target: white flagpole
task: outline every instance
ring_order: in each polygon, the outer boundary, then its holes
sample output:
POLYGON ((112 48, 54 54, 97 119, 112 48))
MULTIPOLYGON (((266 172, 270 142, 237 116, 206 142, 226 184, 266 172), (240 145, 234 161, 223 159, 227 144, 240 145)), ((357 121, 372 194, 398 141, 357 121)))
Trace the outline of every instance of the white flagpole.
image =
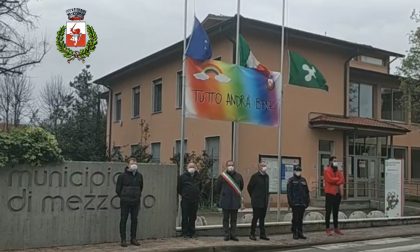
MULTIPOLYGON (((182 69, 182 99, 181 122, 181 132, 180 147, 180 151, 179 156, 180 158, 179 165, 180 163, 179 172, 180 176, 183 172, 184 164, 184 156, 185 150, 184 150, 185 128, 185 100, 186 86, 185 75, 186 47, 186 41, 187 19, 187 0, 185 0, 184 3, 184 33, 183 46, 182 69)), ((178 205, 178 225, 182 224, 181 223, 181 199, 179 196, 178 205)))
MULTIPOLYGON (((239 45, 239 40, 240 20, 240 0, 237 0, 237 14, 236 33, 236 49, 235 56, 236 56, 235 60, 235 64, 238 65, 240 64, 239 45)), ((233 130, 233 147, 232 145, 233 151, 233 160, 236 166, 238 165, 238 154, 239 156, 238 147, 238 136, 239 126, 237 122, 235 120, 233 130)))
POLYGON ((185 149, 184 151, 185 145, 184 147, 185 131, 185 108, 186 84, 185 71, 186 65, 185 67, 186 55, 186 41, 187 19, 187 0, 185 0, 184 5, 185 9, 184 10, 184 33, 183 48, 182 69, 182 101, 181 122, 181 129, 180 150, 180 162, 179 173, 182 174, 184 166, 184 157, 185 149))
POLYGON ((279 179, 277 195, 277 221, 280 221, 280 211, 281 203, 280 205, 281 187, 281 137, 282 125, 283 121, 282 121, 283 99, 283 77, 285 76, 283 71, 284 65, 284 58, 285 28, 285 1, 287 0, 283 0, 282 9, 282 17, 281 40, 281 53, 280 70, 281 74, 280 91, 281 94, 280 99, 279 113, 278 136, 278 151, 277 156, 278 154, 279 179))

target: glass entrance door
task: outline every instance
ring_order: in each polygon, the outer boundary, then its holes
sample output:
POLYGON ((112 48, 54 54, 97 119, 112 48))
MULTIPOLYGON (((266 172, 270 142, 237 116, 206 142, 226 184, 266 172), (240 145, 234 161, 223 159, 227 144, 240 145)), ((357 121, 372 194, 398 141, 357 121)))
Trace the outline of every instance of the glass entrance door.
POLYGON ((354 192, 348 194, 352 195, 356 198, 374 198, 377 191, 376 186, 377 184, 375 180, 377 171, 379 170, 377 158, 367 157, 354 157, 353 168, 353 188, 354 192))

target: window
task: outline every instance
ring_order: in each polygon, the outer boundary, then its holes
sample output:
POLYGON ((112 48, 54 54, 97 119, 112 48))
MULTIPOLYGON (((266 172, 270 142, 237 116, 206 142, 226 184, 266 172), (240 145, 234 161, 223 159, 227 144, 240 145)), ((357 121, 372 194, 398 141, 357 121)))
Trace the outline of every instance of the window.
POLYGON ((138 86, 132 89, 132 117, 134 118, 139 117, 140 113, 140 87, 138 86))
POLYGON ((394 148, 394 157, 395 159, 399 159, 403 160, 404 178, 407 179, 408 177, 407 163, 406 154, 406 149, 404 148, 394 148))
POLYGON ((383 66, 384 65, 383 60, 378 58, 366 56, 361 56, 361 61, 365 63, 381 66, 383 66))
MULTIPOLYGON (((414 123, 420 123, 420 111, 414 111, 414 109, 411 113, 411 122, 414 123)), ((417 108, 420 109, 420 106, 417 108)))
POLYGON ((411 148, 411 177, 415 179, 420 179, 420 149, 411 148))
POLYGON ((348 98, 349 100, 349 115, 352 116, 373 118, 373 87, 370 85, 354 83, 350 83, 348 98))
MULTIPOLYGON (((319 162, 319 167, 318 169, 319 173, 319 177, 323 178, 324 174, 324 167, 326 167, 329 163, 329 158, 332 156, 333 152, 333 148, 334 142, 332 141, 323 140, 319 140, 319 156, 318 154, 319 162)), ((318 195, 324 196, 323 182, 322 181, 318 184, 317 188, 319 188, 318 195)))
POLYGON ((214 178, 218 176, 219 170, 219 147, 220 137, 216 136, 217 137, 209 137, 205 138, 206 146, 206 152, 209 156, 212 161, 213 161, 212 165, 212 169, 210 171, 210 176, 214 178))
POLYGON ((160 163, 160 143, 152 143, 151 146, 152 157, 151 162, 154 163, 160 163))
POLYGON ((162 81, 160 78, 159 80, 153 81, 153 113, 157 113, 162 111, 162 81))
POLYGON ((333 146, 333 141, 320 140, 319 143, 319 151, 328 152, 332 152, 333 147, 332 144, 333 146))
POLYGON ((114 121, 121 121, 121 114, 122 104, 121 93, 115 95, 115 106, 114 121))
POLYGON ((176 90, 176 108, 182 108, 182 82, 183 80, 182 71, 180 71, 177 73, 176 90))
POLYGON ((401 103, 402 91, 401 91, 397 89, 386 88, 382 88, 381 91, 382 104, 381 105, 381 118, 383 119, 395 121, 405 121, 405 112, 401 103))
POLYGON ((134 155, 139 151, 140 147, 139 149, 139 144, 133 144, 135 145, 131 145, 131 155, 134 155))
MULTIPOLYGON (((180 140, 176 140, 175 149, 175 154, 179 154, 181 150, 181 142, 180 140)), ((186 153, 187 147, 187 141, 188 140, 184 139, 184 153, 186 153)))

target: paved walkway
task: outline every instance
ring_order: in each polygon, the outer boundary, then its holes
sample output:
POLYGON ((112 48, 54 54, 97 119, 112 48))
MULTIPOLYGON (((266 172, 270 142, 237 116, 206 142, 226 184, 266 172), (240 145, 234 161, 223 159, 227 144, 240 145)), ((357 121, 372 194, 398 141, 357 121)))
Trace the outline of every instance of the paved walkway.
POLYGON ((146 252, 155 251, 192 251, 196 252, 205 251, 239 251, 243 252, 248 251, 275 250, 310 247, 310 246, 343 242, 377 239, 391 237, 398 237, 420 235, 420 224, 413 225, 395 226, 371 228, 344 230, 345 235, 341 236, 337 236, 327 237, 324 232, 319 232, 307 233, 308 240, 295 240, 291 239, 291 234, 285 235, 272 235, 270 241, 252 241, 247 237, 241 237, 239 242, 230 241, 225 242, 222 237, 201 237, 197 239, 190 239, 176 238, 153 240, 145 240, 140 247, 129 246, 128 248, 121 248, 118 243, 109 243, 92 245, 78 246, 59 247, 40 249, 28 249, 24 251, 33 252, 72 251, 89 252, 120 251, 142 251, 146 252))

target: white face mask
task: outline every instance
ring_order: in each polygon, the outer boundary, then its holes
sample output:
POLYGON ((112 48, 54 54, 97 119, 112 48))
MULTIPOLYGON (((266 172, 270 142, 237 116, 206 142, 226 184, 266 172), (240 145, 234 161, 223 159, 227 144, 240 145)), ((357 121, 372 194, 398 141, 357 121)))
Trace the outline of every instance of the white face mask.
POLYGON ((139 167, 135 164, 131 164, 128 169, 128 171, 131 171, 132 172, 137 170, 138 168, 139 167))
POLYGON ((332 165, 334 167, 338 167, 339 163, 337 162, 333 162, 332 165))
POLYGON ((234 166, 229 166, 228 165, 227 170, 231 172, 232 171, 234 171, 234 166))
POLYGON ((193 174, 194 172, 195 174, 196 169, 191 167, 187 169, 189 173, 193 174))
POLYGON ((261 171, 265 173, 267 171, 267 167, 265 166, 264 165, 261 169, 261 171))
POLYGON ((295 175, 299 177, 301 176, 301 171, 295 171, 295 175))

